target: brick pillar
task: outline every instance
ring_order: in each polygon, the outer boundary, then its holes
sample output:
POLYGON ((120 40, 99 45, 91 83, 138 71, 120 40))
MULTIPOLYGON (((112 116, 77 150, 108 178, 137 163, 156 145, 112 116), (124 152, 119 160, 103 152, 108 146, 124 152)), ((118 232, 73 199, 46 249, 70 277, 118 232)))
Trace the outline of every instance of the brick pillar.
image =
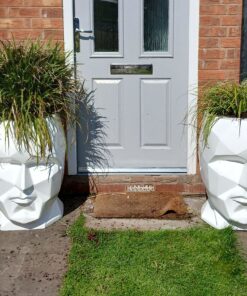
POLYGON ((199 83, 202 84, 209 81, 228 80, 239 80, 240 72, 240 58, 241 36, 242 12, 242 0, 200 0, 200 35, 199 58, 199 83))
POLYGON ((12 35, 17 40, 34 39, 39 38, 42 40, 52 39, 53 40, 63 41, 63 19, 62 0, 0 0, 0 39, 12 39, 12 35))

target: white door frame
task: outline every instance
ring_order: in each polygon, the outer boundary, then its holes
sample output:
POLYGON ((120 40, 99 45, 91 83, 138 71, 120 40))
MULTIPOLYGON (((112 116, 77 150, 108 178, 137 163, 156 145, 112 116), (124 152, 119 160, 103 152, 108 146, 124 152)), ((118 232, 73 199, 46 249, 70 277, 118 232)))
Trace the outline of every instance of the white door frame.
MULTIPOLYGON (((188 110, 195 110, 197 103, 197 97, 196 93, 198 86, 198 60, 199 38, 199 14, 200 0, 189 0, 189 57, 188 64, 189 62, 188 77, 188 110)), ((74 47, 74 28, 73 30, 74 5, 73 0, 63 0, 64 41, 64 45, 65 51, 73 53, 74 47)), ((188 136, 187 149, 188 153, 187 158, 187 174, 191 175, 196 174, 197 158, 196 147, 197 149, 196 122, 188 125, 188 136)), ((77 159, 76 136, 76 127, 68 127, 67 133, 68 141, 68 175, 77 175, 77 159)), ((187 123, 192 123, 192 120, 196 121, 196 116, 195 116, 189 112, 187 119, 187 123)), ((73 65, 74 63, 74 56, 72 53, 69 63, 73 65)))

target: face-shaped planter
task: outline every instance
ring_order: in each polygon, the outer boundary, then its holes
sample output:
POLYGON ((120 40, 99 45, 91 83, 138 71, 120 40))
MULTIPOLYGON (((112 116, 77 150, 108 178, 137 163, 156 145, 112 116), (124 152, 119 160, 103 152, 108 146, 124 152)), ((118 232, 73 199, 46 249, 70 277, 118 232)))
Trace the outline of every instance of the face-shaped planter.
POLYGON ((42 160, 37 164, 36 158, 31 156, 23 149, 18 149, 13 138, 9 138, 9 145, 6 146, 4 125, 0 123, 0 230, 14 230, 37 229, 45 228, 63 216, 63 205, 57 196, 60 190, 64 171, 65 145, 65 138, 62 125, 59 119, 54 117, 47 120, 48 125, 53 145, 52 153, 48 160, 42 160))
POLYGON ((211 131, 208 140, 208 144, 205 149, 201 139, 199 150, 201 175, 207 191, 208 196, 208 200, 204 205, 201 213, 202 219, 212 226, 218 229, 222 229, 231 226, 235 229, 243 230, 247 230, 247 120, 242 120, 227 118, 221 118, 216 122, 211 131))

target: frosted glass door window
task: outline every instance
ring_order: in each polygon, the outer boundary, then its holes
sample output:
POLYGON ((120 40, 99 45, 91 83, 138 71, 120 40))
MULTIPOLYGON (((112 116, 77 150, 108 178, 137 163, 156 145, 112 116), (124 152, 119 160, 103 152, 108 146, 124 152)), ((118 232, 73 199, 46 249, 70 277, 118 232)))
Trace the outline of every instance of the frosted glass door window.
POLYGON ((95 46, 95 52, 118 52, 119 48, 118 19, 118 0, 94 0, 94 24, 95 46))
POLYGON ((169 22, 169 0, 144 0, 144 52, 168 52, 168 44, 169 22))

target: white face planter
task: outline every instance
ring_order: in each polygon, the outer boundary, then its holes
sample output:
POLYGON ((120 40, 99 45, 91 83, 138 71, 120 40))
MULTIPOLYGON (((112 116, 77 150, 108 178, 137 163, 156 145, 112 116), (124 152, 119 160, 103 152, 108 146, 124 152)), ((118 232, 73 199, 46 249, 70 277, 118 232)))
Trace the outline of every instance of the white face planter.
POLYGON ((59 120, 53 118, 47 120, 53 144, 53 150, 52 154, 49 158, 48 162, 45 160, 37 165, 35 157, 31 157, 25 150, 19 151, 18 150, 13 139, 10 139, 9 146, 5 144, 5 137, 3 124, 0 125, 0 230, 13 230, 40 229, 44 228, 61 218, 63 214, 63 205, 57 196, 60 190, 64 171, 65 143, 65 139, 63 129, 59 120))
POLYGON ((208 196, 208 200, 204 205, 201 212, 202 219, 212 226, 218 229, 222 229, 231 226, 237 230, 247 230, 247 120, 240 120, 228 118, 222 118, 217 121, 213 127, 210 134, 207 147, 204 150, 202 142, 200 140, 200 163, 201 175, 207 191, 208 196))

